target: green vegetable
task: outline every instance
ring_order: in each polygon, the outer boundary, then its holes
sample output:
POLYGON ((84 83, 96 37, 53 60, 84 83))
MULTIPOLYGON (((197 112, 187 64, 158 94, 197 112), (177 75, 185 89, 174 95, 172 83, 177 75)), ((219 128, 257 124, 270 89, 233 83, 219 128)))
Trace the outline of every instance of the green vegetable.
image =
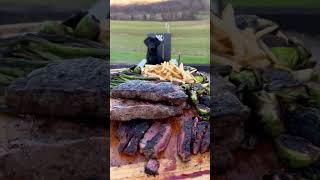
POLYGON ((306 167, 312 164, 318 160, 320 155, 320 150, 318 147, 314 146, 307 140, 303 138, 294 136, 286 135, 280 135, 275 141, 276 146, 279 158, 288 166, 292 168, 299 168, 306 167))
POLYGON ((320 84, 315 82, 310 82, 306 84, 307 88, 307 89, 310 96, 310 99, 309 104, 314 105, 316 107, 320 108, 320 84))
POLYGON ((276 97, 273 93, 268 93, 264 91, 259 91, 261 92, 253 93, 252 97, 252 101, 254 105, 253 108, 254 108, 254 112, 256 115, 257 119, 261 125, 263 130, 269 135, 273 137, 276 137, 283 133, 285 130, 283 123, 281 120, 280 111, 280 107, 276 97))
POLYGON ((207 107, 201 104, 199 104, 195 107, 197 107, 197 112, 198 112, 200 116, 206 116, 210 114, 210 108, 207 107))
POLYGON ((55 21, 47 21, 43 23, 40 28, 40 32, 43 33, 51 34, 62 35, 72 34, 73 31, 72 28, 71 28, 60 23, 55 21))
POLYGON ((201 75, 194 76, 195 79, 197 83, 203 83, 205 81, 203 76, 202 75, 201 75))
POLYGON ((229 79, 231 82, 237 86, 239 90, 244 90, 253 91, 259 89, 261 85, 261 79, 256 71, 255 71, 251 69, 243 68, 245 69, 242 69, 238 72, 235 71, 230 74, 229 79))
POLYGON ((141 68, 138 66, 136 66, 133 71, 133 72, 137 74, 141 74, 141 68))
POLYGON ((99 22, 94 16, 87 14, 89 15, 84 16, 80 21, 76 27, 74 32, 75 36, 82 38, 93 40, 97 38, 100 32, 99 22))
POLYGON ((197 92, 193 90, 190 91, 190 96, 192 103, 196 105, 197 104, 199 104, 198 95, 197 97, 197 92))
POLYGON ((299 54, 296 48, 292 47, 273 47, 275 48, 271 48, 271 52, 275 55, 278 61, 278 62, 275 63, 282 65, 286 67, 292 68, 296 66, 298 64, 299 60, 299 54))

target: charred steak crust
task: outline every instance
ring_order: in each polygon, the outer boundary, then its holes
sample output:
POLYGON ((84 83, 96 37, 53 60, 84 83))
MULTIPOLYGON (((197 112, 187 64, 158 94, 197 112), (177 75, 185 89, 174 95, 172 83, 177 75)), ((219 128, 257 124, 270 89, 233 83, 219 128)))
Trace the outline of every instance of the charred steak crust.
POLYGON ((174 106, 178 106, 184 104, 187 100, 188 97, 180 86, 175 85, 169 82, 141 81, 143 80, 132 80, 121 84, 112 90, 111 95, 112 97, 117 98, 137 99, 150 101, 157 102, 163 102, 174 106))
POLYGON ((120 128, 118 130, 118 135, 117 133, 118 138, 122 138, 120 140, 120 144, 118 148, 118 151, 128 155, 133 155, 137 153, 139 143, 145 133, 149 128, 151 123, 147 121, 135 120, 137 121, 126 122, 121 124, 120 128))
POLYGON ((203 153, 209 150, 210 146, 210 122, 209 124, 208 122, 207 127, 203 136, 203 139, 202 139, 200 152, 203 153))
POLYGON ((137 119, 150 119, 148 120, 157 119, 163 119, 180 115, 183 113, 184 106, 170 106, 158 103, 152 103, 132 100, 126 99, 113 99, 113 97, 110 101, 110 119, 114 121, 127 121, 137 119))
POLYGON ((163 124, 159 124, 158 122, 153 124, 151 128, 146 132, 144 137, 140 142, 140 147, 141 151, 145 156, 147 158, 158 158, 160 152, 164 150, 167 146, 169 142, 171 135, 171 128, 170 124, 165 123, 163 124), (157 131, 156 133, 154 132, 157 131))
POLYGON ((73 59, 62 62, 49 63, 47 66, 33 71, 25 77, 20 78, 13 82, 7 87, 5 97, 6 105, 16 113, 19 114, 29 114, 54 117, 62 117, 88 119, 105 119, 108 113, 106 109, 107 105, 108 68, 107 63, 101 59, 89 58, 84 59, 73 59))
POLYGON ((195 135, 193 139, 193 144, 192 146, 193 150, 193 154, 197 154, 201 151, 202 153, 202 142, 203 144, 203 150, 207 149, 206 148, 206 144, 205 141, 207 141, 203 138, 205 138, 205 134, 208 132, 210 132, 209 126, 209 122, 205 121, 202 121, 197 123, 196 131, 195 135))
POLYGON ((192 133, 192 129, 194 124, 194 120, 191 118, 192 119, 185 120, 183 123, 182 128, 179 135, 177 139, 178 140, 177 145, 178 143, 178 149, 177 147, 178 153, 182 161, 189 161, 190 159, 191 151, 192 133))
POLYGON ((160 166, 160 164, 158 160, 154 159, 150 159, 145 166, 145 173, 151 175, 158 175, 158 170, 160 166))

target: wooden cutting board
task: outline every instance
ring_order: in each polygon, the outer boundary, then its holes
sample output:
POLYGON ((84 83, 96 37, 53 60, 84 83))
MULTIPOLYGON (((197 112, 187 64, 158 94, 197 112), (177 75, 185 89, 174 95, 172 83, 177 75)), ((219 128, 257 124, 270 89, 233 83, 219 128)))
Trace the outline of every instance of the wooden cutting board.
POLYGON ((170 122, 173 132, 170 141, 167 148, 161 155, 159 159, 160 162, 159 175, 155 176, 146 175, 144 172, 144 168, 146 160, 142 155, 138 153, 135 157, 123 155, 119 153, 117 149, 120 141, 116 137, 116 131, 119 126, 119 122, 111 122, 110 131, 110 176, 112 180, 133 179, 166 179, 170 180, 181 179, 202 179, 200 180, 210 179, 210 153, 208 152, 201 154, 191 156, 191 161, 187 162, 182 162, 177 155, 177 134, 179 133, 181 126, 181 121, 185 118, 192 118, 195 112, 191 110, 186 110, 184 114, 180 117, 171 118, 164 120, 170 122))

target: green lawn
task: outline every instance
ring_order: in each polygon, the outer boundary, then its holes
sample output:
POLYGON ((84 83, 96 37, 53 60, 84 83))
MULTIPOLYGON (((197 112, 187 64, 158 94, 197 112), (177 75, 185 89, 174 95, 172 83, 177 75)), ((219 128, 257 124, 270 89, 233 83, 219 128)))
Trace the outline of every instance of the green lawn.
MULTIPOLYGON (((143 42, 149 32, 153 32, 157 33, 166 32, 165 28, 165 23, 161 22, 139 21, 111 21, 110 43, 111 47, 111 63, 136 63, 145 58, 146 54, 146 47, 143 42)), ((185 21, 169 22, 170 27, 170 31, 172 35, 172 58, 177 58, 179 52, 181 52, 181 61, 187 64, 207 64, 209 63, 210 33, 208 20, 203 20, 199 21, 185 21)))
POLYGON ((320 1, 318 0, 224 0, 227 2, 231 2, 234 6, 241 7, 278 7, 299 8, 319 8, 320 6, 320 1))

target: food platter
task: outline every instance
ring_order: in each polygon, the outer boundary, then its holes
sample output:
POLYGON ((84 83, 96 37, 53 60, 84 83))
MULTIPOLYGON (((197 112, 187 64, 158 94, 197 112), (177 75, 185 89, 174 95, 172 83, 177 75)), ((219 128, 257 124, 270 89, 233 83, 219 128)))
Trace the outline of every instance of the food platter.
MULTIPOLYGON (((141 147, 139 152, 133 155, 129 155, 119 150, 123 139, 119 138, 118 134, 122 124, 129 123, 124 121, 114 120, 111 119, 110 128, 110 174, 112 179, 146 179, 144 178, 153 179, 206 179, 210 177, 210 153, 208 149, 204 152, 193 154, 192 152, 187 161, 182 159, 179 153, 178 146, 180 140, 179 137, 186 121, 195 117, 199 116, 197 109, 189 105, 189 107, 183 110, 181 114, 175 116, 162 119, 156 119, 154 123, 159 123, 168 124, 171 128, 171 134, 170 139, 166 147, 157 157, 157 161, 159 161, 160 165, 156 174, 147 174, 146 169, 148 158, 145 154, 141 153, 141 147)), ((111 69, 111 77, 128 69, 120 68, 122 69, 111 69)), ((181 75, 181 81, 184 80, 183 75, 181 75)), ((131 98, 130 101, 135 101, 136 99, 131 98)), ((180 83, 178 82, 173 82, 173 84, 180 83)), ((117 89, 112 92, 120 91, 117 89)), ((112 101, 110 106, 113 106, 112 101)), ((144 137, 149 132, 148 130, 144 137)), ((114 98, 111 94, 111 98, 114 98)), ((113 115, 109 116, 113 118, 113 115)), ((123 82, 121 86, 123 87, 123 82)), ((141 99, 137 101, 138 103, 141 99)))

